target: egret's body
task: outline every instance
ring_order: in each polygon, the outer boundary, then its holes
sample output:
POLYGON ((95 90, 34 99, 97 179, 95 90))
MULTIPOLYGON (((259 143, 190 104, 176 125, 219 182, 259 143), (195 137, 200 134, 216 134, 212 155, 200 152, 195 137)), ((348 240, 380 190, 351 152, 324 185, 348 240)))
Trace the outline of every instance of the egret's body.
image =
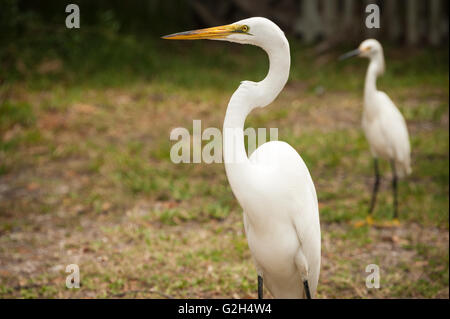
POLYGON ((270 63, 269 73, 261 82, 243 81, 231 98, 226 113, 223 130, 224 141, 223 150, 226 173, 233 192, 243 209, 245 230, 248 242, 258 273, 258 295, 262 298, 262 277, 268 289, 275 298, 302 298, 315 295, 319 276, 321 247, 318 202, 313 182, 306 166, 298 153, 286 143, 275 141, 266 143, 257 148, 249 158, 246 153, 244 142, 244 125, 247 115, 255 108, 267 106, 276 98, 288 80, 290 65, 290 57, 289 44, 282 31, 272 22, 264 18, 249 18, 227 26, 186 32, 165 37, 169 39, 214 39, 256 45, 267 51, 270 63))
POLYGON ((401 113, 386 93, 377 90, 376 83, 377 77, 384 73, 385 65, 383 51, 381 44, 377 41, 373 39, 363 41, 358 49, 350 52, 343 56, 344 58, 357 55, 358 56, 369 58, 370 62, 367 71, 365 80, 363 109, 362 120, 362 126, 372 154, 374 158, 375 175, 376 175, 369 212, 372 212, 374 208, 379 185, 379 175, 377 158, 381 158, 390 161, 393 172, 394 210, 395 217, 397 217, 397 177, 402 177, 411 173, 410 158, 410 148, 409 137, 406 123, 401 113))
MULTIPOLYGON (((377 90, 372 86, 372 80, 366 81, 366 88, 364 96, 364 107, 362 117, 362 127, 369 144, 373 157, 394 161, 396 166, 396 170, 400 177, 410 174, 411 170, 410 163, 410 147, 407 127, 404 119, 400 112, 386 93, 377 90)), ((374 76, 368 72, 368 77, 374 76)))
MULTIPOLYGON (((311 294, 315 294, 319 275, 320 263, 320 231, 317 198, 313 182, 305 164, 299 155, 288 143, 273 141, 262 145, 251 155, 250 162, 253 178, 250 182, 246 192, 244 185, 236 186, 229 177, 229 181, 244 211, 244 225, 249 247, 259 273, 263 278, 268 289, 276 298, 300 298, 304 296, 303 287, 300 283, 307 279, 310 284, 311 294)), ((227 172, 228 176, 233 174, 228 165, 227 172)))

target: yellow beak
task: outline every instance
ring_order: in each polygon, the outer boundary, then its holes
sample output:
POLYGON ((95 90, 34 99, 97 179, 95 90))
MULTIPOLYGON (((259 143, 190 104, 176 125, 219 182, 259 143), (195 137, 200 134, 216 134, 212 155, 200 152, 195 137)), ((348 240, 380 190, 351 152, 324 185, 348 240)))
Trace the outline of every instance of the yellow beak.
POLYGON ((207 39, 216 39, 225 37, 233 33, 246 33, 240 30, 240 26, 235 24, 229 24, 231 25, 226 25, 208 28, 195 30, 176 33, 168 35, 162 37, 163 39, 176 40, 186 40, 207 39))

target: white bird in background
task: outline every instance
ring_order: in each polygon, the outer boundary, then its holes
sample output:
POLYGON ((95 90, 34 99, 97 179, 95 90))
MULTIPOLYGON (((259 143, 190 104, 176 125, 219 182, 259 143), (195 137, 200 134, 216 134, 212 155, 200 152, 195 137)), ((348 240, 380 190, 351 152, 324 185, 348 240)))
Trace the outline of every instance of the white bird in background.
POLYGON ((284 142, 274 141, 265 143, 255 150, 249 159, 246 153, 244 142, 244 125, 246 117, 253 109, 267 106, 276 98, 288 80, 290 67, 290 53, 289 44, 282 30, 275 24, 266 18, 254 17, 228 25, 173 34, 162 38, 169 39, 206 39, 219 40, 259 46, 267 52, 270 63, 269 72, 261 82, 243 81, 231 97, 227 110, 223 127, 223 149, 226 173, 233 192, 244 211, 244 225, 249 247, 257 269, 258 277, 258 297, 263 298, 263 279, 267 288, 275 298, 310 298, 315 296, 320 270, 321 244, 318 202, 314 185, 306 165, 294 148, 284 142))
POLYGON ((374 157, 375 179, 369 213, 373 211, 379 186, 380 176, 378 166, 378 158, 386 159, 390 161, 393 175, 392 183, 394 198, 394 218, 398 219, 397 181, 398 177, 403 177, 411 173, 410 160, 410 145, 408 132, 406 123, 402 115, 390 98, 383 92, 377 90, 376 85, 376 80, 378 76, 383 74, 385 67, 383 48, 377 40, 369 39, 362 42, 358 49, 348 52, 340 57, 341 60, 354 56, 369 58, 370 61, 365 80, 363 113, 362 116, 362 126, 366 137, 369 143, 372 155, 374 157))

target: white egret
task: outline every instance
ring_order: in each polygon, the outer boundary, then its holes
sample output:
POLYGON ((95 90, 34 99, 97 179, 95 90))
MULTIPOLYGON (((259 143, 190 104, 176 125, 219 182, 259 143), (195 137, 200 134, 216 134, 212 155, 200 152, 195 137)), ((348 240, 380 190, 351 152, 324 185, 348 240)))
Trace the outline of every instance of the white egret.
POLYGON ((258 275, 258 297, 263 298, 263 282, 275 298, 310 298, 315 296, 320 269, 321 244, 318 202, 314 185, 309 172, 303 160, 295 150, 285 142, 273 141, 265 143, 255 150, 249 159, 246 153, 244 143, 244 125, 246 117, 253 109, 267 106, 276 98, 288 80, 290 67, 290 53, 289 44, 282 30, 275 24, 266 18, 254 17, 228 25, 173 34, 162 38, 169 39, 204 39, 221 40, 259 46, 268 54, 270 65, 267 76, 261 82, 243 81, 230 99, 226 113, 223 128, 223 150, 226 173, 233 192, 243 209, 244 227, 249 247, 255 263, 258 275))
POLYGON ((410 145, 408 132, 406 123, 402 115, 388 95, 381 91, 377 90, 376 83, 377 77, 384 73, 385 67, 383 48, 377 40, 369 39, 362 42, 358 48, 345 54, 340 57, 341 60, 354 56, 364 57, 370 60, 365 80, 364 97, 362 120, 362 126, 374 160, 375 179, 369 213, 374 209, 379 186, 380 176, 378 165, 378 158, 386 159, 390 161, 393 176, 392 183, 394 202, 394 218, 398 219, 397 179, 411 173, 410 158, 410 145))

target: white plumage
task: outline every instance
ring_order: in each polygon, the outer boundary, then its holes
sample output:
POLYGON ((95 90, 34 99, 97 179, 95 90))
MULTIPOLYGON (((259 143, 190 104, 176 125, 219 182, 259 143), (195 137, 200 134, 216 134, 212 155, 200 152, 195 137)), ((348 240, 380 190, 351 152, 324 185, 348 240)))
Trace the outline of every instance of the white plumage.
POLYGON ((385 93, 380 91, 376 91, 365 95, 364 102, 364 107, 362 121, 362 126, 370 146, 372 155, 377 157, 395 161, 396 170, 400 178, 411 173, 410 158, 410 146, 408 133, 406 124, 404 119, 400 112, 389 97, 385 93))
MULTIPOLYGON (((265 143, 254 151, 250 158, 246 155, 244 140, 244 125, 247 115, 255 108, 267 106, 276 98, 288 80, 290 65, 290 54, 288 41, 277 25, 265 18, 249 18, 227 26, 184 32, 164 37, 168 39, 212 39, 257 45, 267 52, 270 63, 269 72, 261 82, 243 81, 231 98, 227 109, 223 129, 223 149, 226 173, 233 192, 244 211, 244 225, 248 242, 259 276, 263 278, 268 289, 275 298, 306 298, 309 292, 313 298, 316 292, 320 268, 321 243, 318 204, 315 188, 307 167, 298 153, 286 143, 276 141, 265 143)), ((262 298, 262 289, 258 288, 258 295, 262 298)))
POLYGON ((312 296, 315 295, 319 276, 320 264, 320 230, 318 204, 317 197, 313 181, 305 164, 300 156, 288 143, 273 141, 262 145, 251 155, 250 160, 255 167, 255 177, 252 195, 243 193, 241 205, 244 209, 244 222, 247 240, 258 270, 263 276, 265 284, 275 298, 304 298, 302 281, 308 279, 312 296))
POLYGON ((363 112, 362 117, 362 126, 372 154, 375 159, 375 171, 376 177, 370 210, 370 213, 373 210, 378 189, 379 180, 378 165, 376 159, 379 158, 390 160, 393 172, 393 185, 394 193, 395 217, 397 217, 397 176, 402 177, 411 173, 410 154, 410 145, 408 132, 406 123, 401 113, 386 93, 377 90, 376 83, 377 77, 384 73, 385 67, 383 48, 377 40, 369 39, 364 41, 360 44, 359 48, 344 55, 341 58, 356 56, 364 57, 370 60, 365 79, 363 112))
POLYGON ((410 160, 410 146, 408 132, 405 120, 398 109, 386 93, 376 89, 376 78, 384 72, 385 66, 382 45, 374 39, 370 39, 363 42, 360 46, 361 56, 366 56, 371 60, 367 71, 364 92, 364 107, 362 121, 362 126, 370 146, 371 150, 373 156, 395 161, 398 175, 404 176, 411 173, 410 160))

